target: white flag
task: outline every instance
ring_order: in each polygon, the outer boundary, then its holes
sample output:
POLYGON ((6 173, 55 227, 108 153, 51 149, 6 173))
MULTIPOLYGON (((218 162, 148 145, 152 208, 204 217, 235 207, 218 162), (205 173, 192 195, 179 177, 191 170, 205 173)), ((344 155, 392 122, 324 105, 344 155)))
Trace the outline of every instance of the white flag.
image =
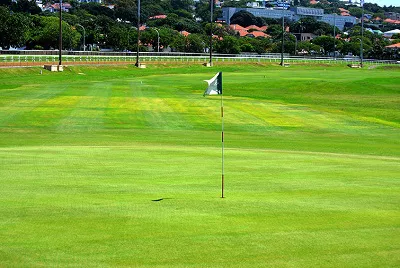
POLYGON ((222 94, 222 72, 218 72, 214 77, 209 80, 203 80, 206 81, 208 84, 208 86, 203 95, 203 96, 208 95, 218 95, 222 94))

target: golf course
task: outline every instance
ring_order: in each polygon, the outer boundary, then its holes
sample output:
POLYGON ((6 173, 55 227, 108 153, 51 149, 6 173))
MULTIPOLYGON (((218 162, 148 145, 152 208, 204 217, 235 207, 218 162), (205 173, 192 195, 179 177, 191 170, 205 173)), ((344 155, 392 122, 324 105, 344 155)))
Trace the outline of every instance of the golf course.
POLYGON ((366 67, 361 69, 332 64, 292 64, 288 67, 256 63, 221 63, 209 68, 196 64, 148 64, 145 70, 130 65, 82 66, 64 67, 64 72, 56 73, 43 70, 39 67, 23 68, 0 68, 0 267, 297 267, 400 267, 400 68, 393 66, 366 67), (203 96, 207 83, 218 71, 223 73, 223 95, 203 96), (221 140, 221 98, 224 106, 224 198, 221 198, 222 147, 221 140))

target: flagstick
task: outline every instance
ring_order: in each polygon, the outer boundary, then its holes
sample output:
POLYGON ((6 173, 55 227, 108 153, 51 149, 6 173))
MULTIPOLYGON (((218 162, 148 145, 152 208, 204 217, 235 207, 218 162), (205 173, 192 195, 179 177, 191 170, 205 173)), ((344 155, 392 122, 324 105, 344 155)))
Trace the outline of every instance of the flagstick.
POLYGON ((221 92, 221 112, 222 130, 222 164, 222 193, 221 198, 224 198, 224 120, 223 103, 223 92, 221 92))

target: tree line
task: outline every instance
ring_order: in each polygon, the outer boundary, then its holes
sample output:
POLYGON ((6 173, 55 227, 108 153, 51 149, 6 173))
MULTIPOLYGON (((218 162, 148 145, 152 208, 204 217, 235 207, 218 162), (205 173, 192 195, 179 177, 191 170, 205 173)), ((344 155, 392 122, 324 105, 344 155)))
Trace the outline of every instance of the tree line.
MULTIPOLYGON (((211 30, 214 36, 212 40, 214 52, 231 54, 244 53, 281 53, 282 39, 284 40, 284 52, 296 55, 332 55, 333 53, 359 55, 360 51, 361 39, 363 42, 364 56, 381 59, 394 58, 395 54, 384 48, 393 42, 366 30, 362 38, 360 25, 346 30, 346 35, 338 29, 326 23, 309 18, 304 18, 297 22, 285 21, 285 27, 291 31, 282 32, 282 22, 278 20, 257 17, 245 11, 236 13, 231 19, 231 24, 236 23, 244 27, 249 25, 268 26, 265 32, 271 37, 265 38, 240 37, 228 25, 213 23, 211 29, 209 0, 201 0, 195 3, 191 0, 142 0, 140 22, 148 27, 140 33, 140 51, 147 51, 150 44, 155 49, 158 45, 158 39, 161 48, 169 48, 173 51, 188 52, 205 52, 209 47, 211 30), (316 37, 311 41, 297 41, 300 36, 294 37, 299 33, 312 33, 316 37), (165 13, 166 18, 154 19, 150 18, 165 13), (334 32, 341 35, 338 40, 333 37, 334 32), (182 31, 190 32, 188 36, 182 35, 182 31)), ((82 3, 72 0, 70 12, 64 12, 62 25, 63 35, 63 49, 70 50, 83 50, 83 33, 87 44, 91 44, 86 49, 110 48, 116 51, 137 51, 137 11, 136 0, 116 0, 105 5, 93 3, 82 3)), ((58 49, 59 13, 43 12, 36 5, 35 0, 19 0, 15 3, 8 0, 0 0, 0 47, 7 49, 11 47, 25 47, 25 49, 58 49)), ((224 5, 240 5, 245 1, 225 1, 224 5)), ((213 16, 214 20, 221 16, 221 9, 215 8, 213 16)))

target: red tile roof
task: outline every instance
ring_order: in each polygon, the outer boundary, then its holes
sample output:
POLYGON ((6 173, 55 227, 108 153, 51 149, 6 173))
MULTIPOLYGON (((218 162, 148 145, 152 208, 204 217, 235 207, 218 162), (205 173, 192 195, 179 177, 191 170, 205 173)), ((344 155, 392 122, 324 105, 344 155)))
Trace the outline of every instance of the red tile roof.
POLYGON ((189 32, 185 31, 181 31, 180 33, 186 37, 190 34, 189 32))
POLYGON ((255 37, 268 37, 270 36, 261 31, 254 31, 248 34, 251 34, 255 37))
POLYGON ((248 34, 249 34, 247 30, 243 29, 244 30, 237 30, 237 31, 241 37, 246 36, 248 34))
POLYGON ((219 35, 213 35, 212 37, 215 39, 219 40, 223 40, 223 38, 218 36, 219 35))
POLYGON ((236 31, 241 30, 245 30, 247 29, 237 24, 231 24, 229 27, 234 30, 238 30, 236 31))
POLYGON ((386 19, 383 21, 389 23, 394 24, 400 24, 400 21, 398 20, 386 19))
POLYGON ((164 19, 168 16, 166 15, 159 14, 161 15, 157 15, 150 17, 148 18, 150 19, 164 19))
POLYGON ((237 24, 233 24, 229 26, 231 27, 230 28, 234 30, 242 37, 246 36, 263 37, 268 37, 270 36, 262 32, 269 28, 266 26, 259 27, 254 25, 251 25, 245 28, 237 24), (251 32, 250 32, 247 30, 256 30, 251 32))
POLYGON ((385 47, 387 48, 400 48, 400 43, 396 43, 398 44, 394 44, 387 46, 385 47))

